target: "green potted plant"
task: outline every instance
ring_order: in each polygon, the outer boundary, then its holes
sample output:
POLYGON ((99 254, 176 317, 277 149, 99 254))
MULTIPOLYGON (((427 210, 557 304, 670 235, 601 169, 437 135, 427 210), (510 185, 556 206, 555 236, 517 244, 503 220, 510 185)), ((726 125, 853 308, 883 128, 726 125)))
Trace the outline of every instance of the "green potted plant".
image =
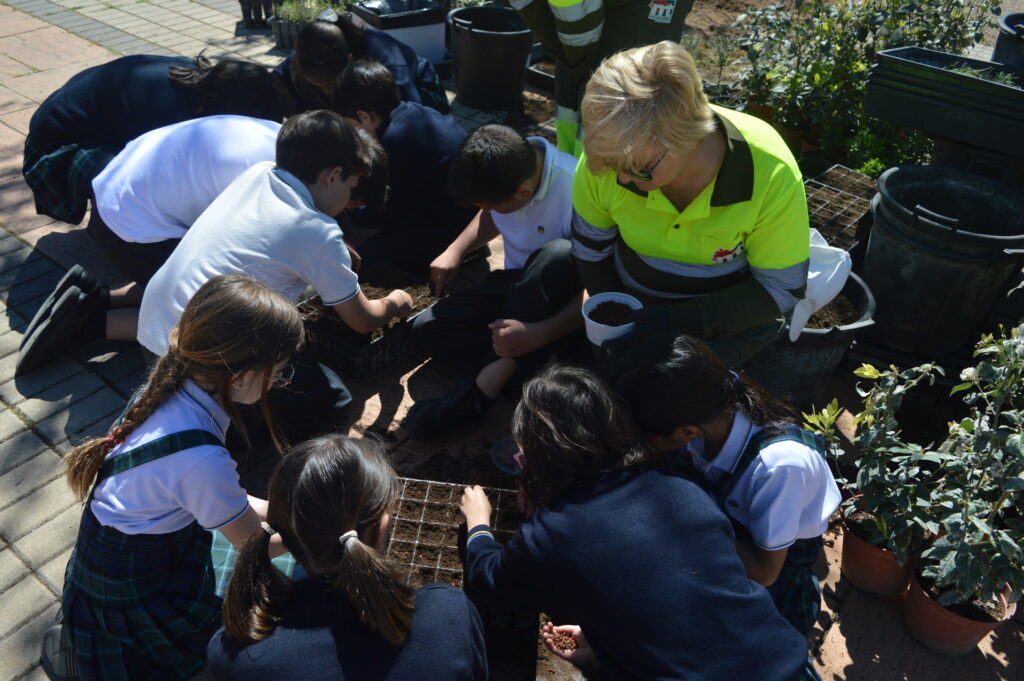
POLYGON ((1008 606, 1007 600, 1017 600, 1024 583, 1024 525, 1019 512, 1024 494, 1024 350, 1023 325, 1006 334, 983 336, 974 354, 979 363, 960 374, 965 381, 952 390, 963 394, 971 415, 950 427, 949 436, 940 448, 946 457, 927 508, 939 530, 937 540, 922 552, 904 611, 906 626, 917 639, 940 652, 953 655, 968 653, 992 629, 1013 614, 1014 604, 1008 606))
POLYGON ((335 3, 324 0, 286 0, 275 6, 275 16, 268 19, 277 48, 290 49, 294 48, 299 30, 306 24, 316 20, 323 10, 335 7, 335 3))
MULTIPOLYGON (((840 474, 838 481, 844 490, 842 510, 844 532, 841 571, 856 587, 885 597, 903 593, 909 581, 913 560, 927 544, 929 537, 940 529, 926 511, 935 482, 921 471, 940 464, 941 455, 903 441, 896 415, 907 392, 923 382, 931 382, 941 370, 937 365, 925 365, 902 371, 892 367, 882 372, 866 363, 854 372, 857 376, 875 381, 869 390, 857 386, 865 407, 853 420, 858 430, 853 441, 857 455, 850 478, 840 474)), ((834 402, 819 412, 804 415, 806 427, 824 436, 841 472, 842 451, 834 425, 841 409, 834 402)))

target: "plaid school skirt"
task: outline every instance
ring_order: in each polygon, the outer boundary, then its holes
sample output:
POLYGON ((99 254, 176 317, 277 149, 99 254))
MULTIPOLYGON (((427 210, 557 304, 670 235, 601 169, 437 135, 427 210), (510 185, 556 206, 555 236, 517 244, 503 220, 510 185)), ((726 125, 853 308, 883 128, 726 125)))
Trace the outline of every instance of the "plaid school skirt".
POLYGON ((808 636, 815 623, 820 610, 821 593, 818 576, 812 570, 821 549, 822 541, 820 537, 798 540, 791 545, 784 564, 776 581, 767 589, 780 613, 795 628, 804 636, 808 636))
POLYGON ((42 151, 29 136, 25 142, 23 172, 26 182, 33 193, 37 213, 73 224, 79 224, 85 215, 92 189, 92 180, 100 173, 119 151, 116 147, 85 148, 75 144, 66 145, 50 151, 42 151))
POLYGON ((194 523, 174 533, 130 535, 100 524, 87 506, 83 513, 77 543, 66 572, 62 606, 65 628, 75 652, 83 679, 107 681, 175 681, 189 679, 205 666, 207 643, 220 625, 221 599, 214 594, 215 580, 210 556, 211 534, 194 523))

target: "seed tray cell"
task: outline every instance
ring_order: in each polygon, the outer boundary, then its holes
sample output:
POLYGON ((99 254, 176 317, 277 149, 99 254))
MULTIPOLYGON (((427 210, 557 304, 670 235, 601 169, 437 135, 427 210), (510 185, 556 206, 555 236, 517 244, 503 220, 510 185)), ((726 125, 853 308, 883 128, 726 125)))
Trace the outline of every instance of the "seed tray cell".
MULTIPOLYGON (((398 510, 392 522, 392 534, 385 551, 386 558, 409 585, 415 588, 434 581, 461 586, 463 577, 460 547, 464 545, 466 528, 458 508, 464 486, 447 483, 407 479, 401 479, 402 487, 398 510)), ((517 509, 517 496, 515 491, 485 488, 493 507, 492 520, 495 537, 500 542, 508 541, 517 532, 521 517, 517 509)))
POLYGON ((833 166, 830 170, 816 178, 805 180, 805 186, 810 226, 820 232, 828 244, 849 251, 859 240, 858 231, 861 221, 870 209, 870 199, 827 184, 823 178, 827 178, 855 191, 866 194, 868 183, 874 183, 871 179, 841 166, 833 166))

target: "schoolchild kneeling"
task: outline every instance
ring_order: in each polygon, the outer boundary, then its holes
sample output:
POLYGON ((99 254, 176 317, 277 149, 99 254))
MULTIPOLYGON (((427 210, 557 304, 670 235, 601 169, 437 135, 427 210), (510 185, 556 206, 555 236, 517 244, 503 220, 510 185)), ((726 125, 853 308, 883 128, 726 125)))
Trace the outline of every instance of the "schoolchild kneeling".
POLYGON ((333 89, 332 108, 352 124, 376 136, 388 156, 389 170, 389 194, 383 210, 366 209, 349 212, 356 226, 382 230, 359 245, 359 252, 366 266, 385 260, 414 275, 425 275, 432 260, 446 248, 472 216, 473 210, 455 203, 446 188, 449 168, 466 133, 453 117, 412 101, 403 101, 393 75, 384 65, 372 60, 360 59, 350 63, 338 77, 333 89))
POLYGON ((241 553, 225 597, 224 626, 209 643, 209 663, 216 681, 253 681, 266 678, 281 681, 392 679, 429 679, 433 681, 483 681, 488 676, 481 620, 463 591, 437 582, 414 591, 402 582, 380 553, 386 542, 391 514, 397 510, 401 486, 379 443, 333 435, 307 441, 283 457, 270 480, 266 531, 250 538, 241 553), (277 570, 268 559, 267 543, 275 530, 310 577, 293 582, 277 570))
MULTIPOLYGON (((214 278, 203 285, 185 308, 166 352, 110 434, 75 447, 66 457, 68 483, 85 504, 77 542, 66 572, 62 604, 63 624, 84 680, 121 681, 188 679, 205 665, 206 646, 220 622, 221 600, 214 594, 215 582, 210 553, 212 530, 218 530, 237 546, 259 529, 267 502, 249 497, 240 485, 235 463, 224 446, 227 428, 235 422, 236 404, 264 403, 267 391, 287 369, 287 362, 303 338, 303 324, 292 303, 247 276, 235 275, 214 278)), ((284 552, 279 537, 263 548, 273 556, 284 552)), ((269 425, 273 431, 271 414, 264 410, 269 425)))
POLYGON ((790 681, 813 678, 805 642, 776 611, 766 591, 749 580, 736 554, 730 522, 703 490, 684 476, 647 466, 651 454, 635 438, 626 406, 604 383, 585 370, 555 366, 527 383, 513 417, 513 434, 521 452, 520 490, 529 517, 504 547, 495 541, 489 527, 490 505, 481 487, 466 488, 460 506, 469 526, 465 570, 466 590, 475 601, 557 614, 581 628, 574 661, 608 679, 646 681, 661 679, 790 681))
POLYGON ((571 255, 570 234, 575 157, 559 151, 541 137, 524 138, 510 127, 489 124, 474 131, 460 147, 449 174, 449 189, 457 201, 480 209, 458 237, 431 264, 431 279, 438 296, 456 275, 464 257, 501 235, 504 243, 504 269, 491 272, 482 281, 440 301, 417 317, 413 327, 413 339, 422 354, 443 360, 470 374, 443 397, 419 401, 410 409, 405 425, 417 437, 436 436, 479 417, 515 377, 525 381, 554 354, 572 354, 573 332, 581 327, 582 283, 571 255))
POLYGON ((733 523, 737 536, 736 548, 750 578, 767 587, 781 614, 805 637, 811 631, 820 609, 820 588, 813 567, 821 548, 821 537, 841 499, 820 438, 794 424, 795 411, 787 403, 770 395, 741 373, 726 367, 702 340, 683 335, 673 341, 654 338, 622 358, 622 366, 628 367, 614 384, 628 402, 638 428, 649 435, 649 444, 666 455, 671 466, 695 473, 733 523))

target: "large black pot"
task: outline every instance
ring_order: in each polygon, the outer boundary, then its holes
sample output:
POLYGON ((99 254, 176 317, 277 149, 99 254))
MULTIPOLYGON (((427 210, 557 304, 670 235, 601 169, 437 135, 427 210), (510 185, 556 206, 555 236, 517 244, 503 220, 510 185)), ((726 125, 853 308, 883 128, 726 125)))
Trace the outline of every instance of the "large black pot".
POLYGON ((521 108, 527 65, 533 42, 530 30, 512 8, 494 6, 454 8, 448 15, 454 59, 454 72, 455 88, 459 101, 467 106, 485 110, 513 110, 521 108))
POLYGON ((879 179, 879 192, 872 201, 873 224, 860 273, 877 296, 876 325, 866 333, 872 342, 926 359, 933 359, 954 351, 974 337, 978 325, 1021 268, 1021 250, 1024 246, 1024 195, 978 175, 957 170, 927 166, 905 166, 889 169, 879 179))
POLYGON ((744 370, 771 393, 784 397, 804 409, 819 402, 827 385, 858 333, 874 323, 875 300, 870 289, 860 277, 852 272, 841 292, 857 309, 858 319, 851 323, 826 329, 805 328, 795 342, 789 340, 789 330, 787 326, 782 338, 776 340, 744 364, 744 370))
POLYGON ((1014 70, 1019 74, 1024 75, 1024 12, 1004 13, 998 20, 999 32, 992 57, 993 61, 1004 65, 1014 70))

